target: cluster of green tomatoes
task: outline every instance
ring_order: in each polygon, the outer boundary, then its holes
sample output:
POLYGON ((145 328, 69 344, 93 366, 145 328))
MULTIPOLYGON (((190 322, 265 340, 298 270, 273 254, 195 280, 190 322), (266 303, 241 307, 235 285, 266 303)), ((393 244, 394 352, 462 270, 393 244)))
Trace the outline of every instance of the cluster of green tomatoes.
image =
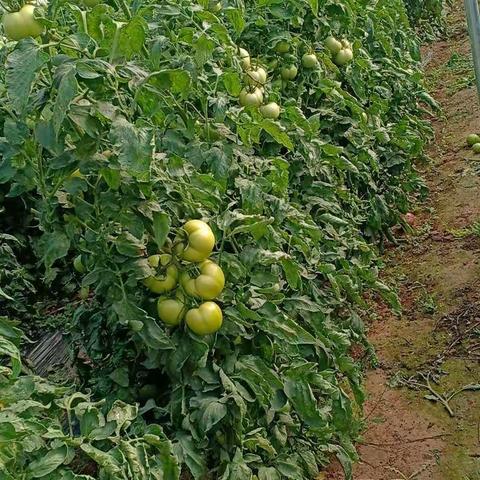
POLYGON ((343 39, 338 41, 335 37, 331 36, 325 40, 325 45, 332 55, 334 63, 339 66, 343 66, 351 62, 354 56, 351 43, 347 40, 343 39))
MULTIPOLYGON (((240 93, 239 98, 239 102, 242 107, 250 106, 259 108, 261 115, 265 118, 276 120, 281 114, 280 106, 275 102, 264 102, 265 84, 266 86, 268 75, 264 67, 257 64, 253 64, 249 52, 243 48, 239 48, 238 53, 240 64, 245 72, 244 78, 245 86, 240 93)), ((282 55, 285 62, 280 71, 280 76, 283 81, 292 81, 298 76, 298 69, 294 56, 289 54, 291 46, 287 40, 281 40, 275 46, 275 50, 277 54, 282 55)), ((333 57, 333 61, 339 66, 345 65, 353 60, 353 52, 351 44, 346 40, 339 41, 332 36, 326 39, 325 44, 326 48, 330 51, 333 57)), ((302 57, 301 62, 304 69, 316 69, 319 63, 316 55, 314 51, 305 53, 302 57)))
POLYGON ((159 318, 169 326, 178 326, 184 318, 187 325, 197 335, 209 335, 220 329, 223 321, 223 316, 220 307, 213 300, 219 296, 225 285, 225 278, 221 267, 209 258, 215 245, 215 237, 210 227, 204 222, 200 220, 190 220, 183 227, 183 232, 174 239, 169 253, 161 253, 148 257, 148 264, 155 270, 156 274, 145 279, 144 284, 151 292, 163 295, 157 299, 157 310, 159 318), (200 304, 195 308, 188 309, 187 305, 191 304, 196 298, 200 304), (164 295, 174 292, 171 296, 164 295))
POLYGON ((467 142, 468 146, 470 146, 474 153, 478 154, 479 152, 480 154, 480 136, 477 134, 469 134, 467 137, 467 142))

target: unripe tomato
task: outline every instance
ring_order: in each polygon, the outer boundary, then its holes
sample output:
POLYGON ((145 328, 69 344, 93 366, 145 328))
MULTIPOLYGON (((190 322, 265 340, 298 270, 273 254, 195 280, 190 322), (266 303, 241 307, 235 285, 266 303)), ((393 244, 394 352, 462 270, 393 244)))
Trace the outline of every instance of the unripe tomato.
POLYGON ((293 65, 286 67, 282 68, 281 73, 281 77, 285 80, 292 80, 296 78, 298 71, 297 67, 294 65, 293 65))
POLYGON ((16 41, 28 37, 38 37, 43 31, 43 25, 36 20, 35 21, 34 14, 35 6, 27 4, 22 7, 18 12, 8 13, 4 13, 2 21, 5 34, 10 40, 16 41))
POLYGON ((315 54, 312 53, 310 54, 307 53, 303 55, 302 60, 302 64, 305 68, 310 69, 311 69, 315 68, 318 64, 318 60, 315 54))
POLYGON ((80 299, 85 300, 89 297, 90 290, 88 286, 86 287, 81 287, 78 295, 80 299))
POLYGON ((180 324, 182 320, 185 315, 185 306, 181 298, 178 297, 174 299, 170 298, 160 297, 157 302, 157 312, 160 319, 166 324, 170 326, 176 326, 180 324))
POLYGON ((251 66, 251 60, 249 52, 245 49, 241 48, 239 48, 239 53, 240 63, 243 69, 245 70, 249 70, 251 66))
POLYGON ((473 152, 477 154, 480 153, 480 143, 477 143, 472 146, 472 148, 473 152))
POLYGON ((477 143, 480 143, 480 136, 476 134, 469 134, 467 137, 467 144, 470 146, 472 146, 477 143))
POLYGON ((190 309, 187 313, 185 319, 188 326, 192 331, 198 335, 206 335, 211 334, 217 331, 221 328, 223 321, 223 315, 219 306, 213 302, 209 301, 200 305, 200 308, 190 309))
POLYGON ((280 115, 280 109, 279 105, 275 102, 271 102, 269 103, 261 106, 259 110, 260 110, 261 115, 265 118, 276 120, 280 115))
POLYGON ((262 86, 266 83, 267 79, 267 72, 261 67, 257 67, 247 71, 245 75, 245 82, 250 85, 255 86, 262 86))
POLYGON ((336 55, 334 60, 336 65, 341 66, 343 66, 351 62, 353 58, 353 54, 352 50, 348 49, 342 49, 336 55))
POLYGON ((154 384, 146 384, 141 387, 140 387, 138 391, 138 395, 141 400, 147 400, 151 398, 155 398, 159 396, 161 394, 161 390, 159 386, 154 384))
POLYGON ((176 266, 172 264, 172 256, 168 254, 158 254, 148 257, 148 263, 152 268, 157 269, 160 267, 159 275, 149 277, 144 280, 144 284, 151 292, 159 294, 172 290, 177 285, 178 275, 178 270, 176 266))
POLYGON ((282 54, 289 52, 290 48, 290 45, 288 41, 284 40, 278 42, 275 47, 276 52, 282 54))
POLYGON ((202 298, 206 300, 211 300, 219 296, 225 285, 225 278, 221 267, 211 260, 206 260, 199 265, 200 275, 192 279, 188 273, 183 273, 180 280, 183 287, 188 294, 194 296, 202 298))
POLYGON ((329 36, 325 41, 325 45, 328 50, 333 54, 331 55, 336 55, 342 48, 342 43, 332 36, 329 36))
POLYGON ((182 242, 179 238, 175 239, 175 243, 180 242, 174 249, 175 253, 181 258, 189 262, 201 262, 209 257, 215 245, 215 237, 210 227, 204 222, 200 220, 190 220, 183 226, 183 230, 188 234, 188 242, 182 242))
POLYGON ((256 88, 252 91, 245 88, 241 92, 239 98, 240 105, 244 107, 247 106, 252 106, 256 107, 260 106, 263 102, 263 95, 262 91, 258 88, 256 88))
POLYGON ((86 269, 85 268, 84 264, 83 264, 81 255, 77 255, 79 256, 75 257, 73 264, 75 270, 80 273, 84 273, 86 269))

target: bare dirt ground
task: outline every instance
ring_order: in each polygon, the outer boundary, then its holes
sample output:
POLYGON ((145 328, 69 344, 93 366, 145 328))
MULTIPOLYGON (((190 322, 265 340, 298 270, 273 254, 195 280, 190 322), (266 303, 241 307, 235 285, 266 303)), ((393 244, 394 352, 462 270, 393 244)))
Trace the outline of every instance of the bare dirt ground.
MULTIPOLYGON (((416 213, 417 233, 387 255, 387 276, 399 283, 404 312, 400 319, 385 309, 379 308, 370 327, 370 339, 376 349, 381 367, 368 372, 366 382, 368 397, 365 410, 366 429, 359 445, 360 460, 354 470, 354 480, 480 480, 480 391, 474 386, 480 384, 480 235, 459 235, 461 230, 480 220, 480 156, 475 157, 464 144, 467 133, 480 133, 480 108, 472 81, 469 44, 462 1, 456 0, 448 16, 448 32, 445 39, 424 47, 423 56, 430 91, 442 109, 442 114, 432 119, 436 137, 430 148, 431 163, 422 169, 431 193, 428 202, 418 206, 416 213)), ((325 478, 339 479, 344 477, 336 469, 325 478)))

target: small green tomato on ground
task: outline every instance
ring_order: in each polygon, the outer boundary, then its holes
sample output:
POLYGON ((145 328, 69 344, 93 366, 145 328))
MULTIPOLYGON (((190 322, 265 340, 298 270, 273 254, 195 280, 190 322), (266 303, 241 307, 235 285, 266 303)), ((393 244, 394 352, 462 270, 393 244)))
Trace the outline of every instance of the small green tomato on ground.
POLYGON ((264 118, 276 120, 280 115, 280 109, 279 105, 275 102, 270 102, 261 106, 259 109, 261 114, 264 118))
POLYGON ((480 143, 480 136, 476 134, 469 134, 466 139, 467 143, 469 146, 473 146, 475 144, 480 143))
POLYGON ((473 152, 476 154, 480 153, 480 141, 479 143, 475 143, 472 147, 473 152))

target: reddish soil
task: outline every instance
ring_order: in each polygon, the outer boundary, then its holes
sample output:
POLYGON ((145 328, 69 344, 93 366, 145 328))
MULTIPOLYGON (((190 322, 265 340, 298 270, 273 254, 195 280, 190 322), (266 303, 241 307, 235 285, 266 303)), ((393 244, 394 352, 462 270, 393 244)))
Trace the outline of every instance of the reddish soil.
MULTIPOLYGON (((468 67, 470 49, 461 0, 456 0, 447 18, 449 24, 447 38, 424 47, 423 56, 427 80, 431 93, 442 108, 442 114, 431 119, 436 134, 430 149, 431 162, 422 169, 431 193, 428 202, 417 207, 415 222, 418 231, 400 248, 390 251, 387 256, 386 279, 399 284, 404 311, 402 317, 396 317, 386 309, 379 307, 370 326, 369 337, 377 352, 380 367, 367 373, 366 386, 368 397, 365 408, 366 429, 358 446, 360 460, 354 469, 353 480, 480 480, 480 391, 463 391, 447 403, 455 417, 450 416, 443 404, 426 399, 427 387, 397 388, 389 386, 398 375, 419 379, 419 372, 435 372, 435 376, 430 377, 432 389, 440 395, 480 381, 480 326, 480 313, 470 307, 480 301, 480 236, 459 235, 459 230, 480 221, 480 156, 475 157, 464 143, 467 133, 480 133, 480 107, 468 67), (468 340, 459 339, 466 331, 477 336, 468 340), (467 68, 456 67, 454 59, 460 59, 467 68)), ((323 478, 344 479, 337 465, 323 478)))

